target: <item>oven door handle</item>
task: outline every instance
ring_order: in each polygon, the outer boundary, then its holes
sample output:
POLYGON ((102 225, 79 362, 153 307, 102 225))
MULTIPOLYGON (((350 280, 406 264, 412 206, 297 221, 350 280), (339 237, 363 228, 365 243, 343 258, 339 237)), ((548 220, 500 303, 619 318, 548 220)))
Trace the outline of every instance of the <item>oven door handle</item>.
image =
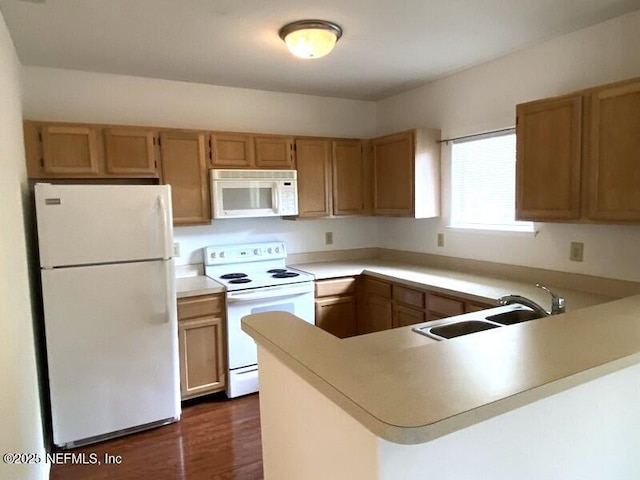
POLYGON ((313 292, 313 282, 306 282, 302 283, 260 288, 249 290, 227 292, 227 303, 234 303, 246 301, 253 301, 267 299, 272 299, 297 295, 313 292))

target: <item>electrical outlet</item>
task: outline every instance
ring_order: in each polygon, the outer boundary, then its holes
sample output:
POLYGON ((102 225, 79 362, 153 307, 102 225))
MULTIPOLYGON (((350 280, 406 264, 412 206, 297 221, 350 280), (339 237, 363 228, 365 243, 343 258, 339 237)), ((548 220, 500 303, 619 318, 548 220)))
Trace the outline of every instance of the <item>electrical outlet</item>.
POLYGON ((440 247, 444 247, 445 241, 444 234, 442 233, 438 233, 437 236, 437 246, 440 247))
POLYGON ((333 232, 325 232, 325 244, 328 245, 332 245, 333 243, 333 232))
POLYGON ((173 245, 173 249, 174 257, 180 257, 180 244, 177 242, 176 241, 173 245))
POLYGON ((570 247, 570 261, 581 262, 583 261, 584 243, 580 242, 571 242, 570 247))

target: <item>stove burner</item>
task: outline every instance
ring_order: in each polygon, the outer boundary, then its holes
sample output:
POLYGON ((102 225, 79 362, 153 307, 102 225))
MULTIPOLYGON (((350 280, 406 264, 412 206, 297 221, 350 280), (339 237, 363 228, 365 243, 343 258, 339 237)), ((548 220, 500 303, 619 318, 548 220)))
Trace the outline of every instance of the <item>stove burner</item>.
POLYGON ((298 273, 292 272, 283 271, 283 272, 272 275, 272 278, 286 278, 295 277, 299 275, 298 273))
POLYGON ((227 283, 233 284, 237 284, 248 283, 252 281, 251 279, 247 278, 236 278, 229 280, 229 282, 227 283))
MULTIPOLYGON (((243 273, 228 273, 230 274, 225 274, 220 277, 222 279, 228 280, 229 279, 240 279, 248 276, 247 274, 243 273)), ((243 283, 241 282, 236 282, 239 283, 243 283)))
POLYGON ((275 274, 284 273, 288 270, 284 269, 281 269, 275 268, 277 269, 272 269, 267 271, 267 273, 275 274))

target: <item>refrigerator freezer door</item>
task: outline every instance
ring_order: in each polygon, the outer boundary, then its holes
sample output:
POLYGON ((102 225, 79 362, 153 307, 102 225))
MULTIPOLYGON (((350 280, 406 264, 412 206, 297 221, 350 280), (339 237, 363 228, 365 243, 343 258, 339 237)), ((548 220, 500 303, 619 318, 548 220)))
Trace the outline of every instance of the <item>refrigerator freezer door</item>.
POLYGON ((45 326, 54 444, 61 445, 170 418, 180 418, 176 299, 173 278, 173 260, 67 268, 41 271, 45 314, 45 326))
POLYGON ((76 265, 86 265, 147 259, 172 258, 173 237, 170 190, 169 186, 119 185, 66 185, 36 184, 35 191, 40 258, 42 268, 76 265))

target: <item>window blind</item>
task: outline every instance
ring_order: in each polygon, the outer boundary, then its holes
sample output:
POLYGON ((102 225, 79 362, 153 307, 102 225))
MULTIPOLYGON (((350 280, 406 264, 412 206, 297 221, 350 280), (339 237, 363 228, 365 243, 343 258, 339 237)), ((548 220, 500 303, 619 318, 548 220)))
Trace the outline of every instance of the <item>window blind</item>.
POLYGON ((453 142, 451 154, 452 171, 451 206, 451 226, 462 228, 519 230, 532 231, 534 225, 530 222, 520 222, 515 220, 515 168, 516 140, 515 133, 492 134, 453 142))

